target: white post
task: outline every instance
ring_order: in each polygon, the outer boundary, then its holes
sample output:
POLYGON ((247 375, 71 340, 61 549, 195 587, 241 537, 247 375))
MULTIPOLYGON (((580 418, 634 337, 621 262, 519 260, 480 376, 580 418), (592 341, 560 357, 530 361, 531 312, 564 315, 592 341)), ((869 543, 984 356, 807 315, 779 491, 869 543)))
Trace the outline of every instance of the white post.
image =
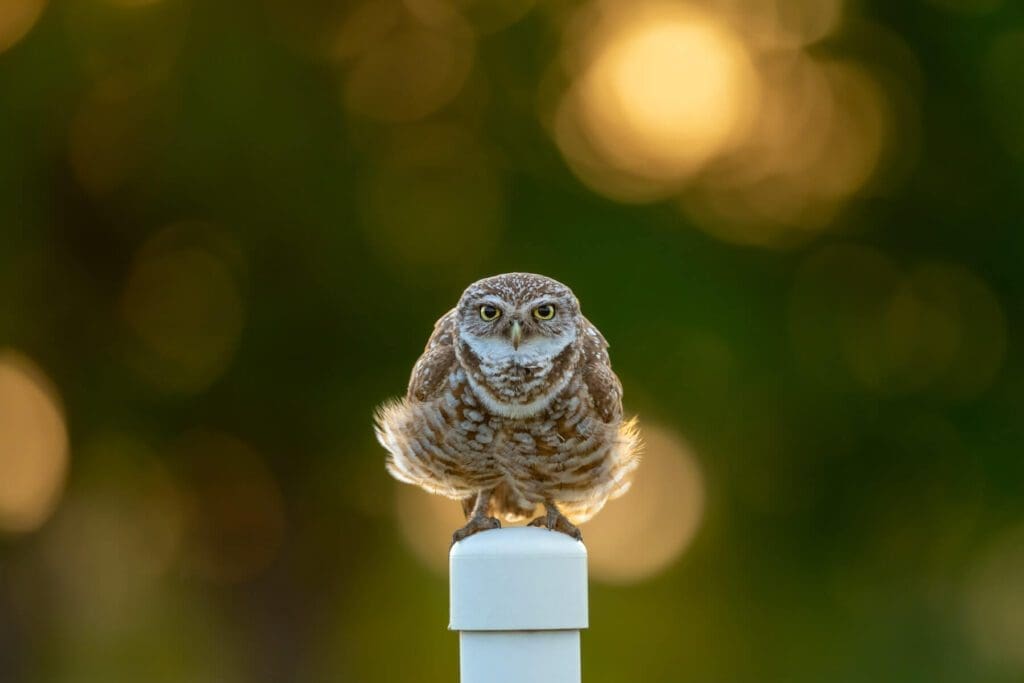
POLYGON ((511 527, 478 533, 454 545, 450 553, 450 629, 459 631, 461 683, 580 683, 580 630, 588 626, 587 586, 587 553, 583 544, 562 533, 534 527, 511 527))

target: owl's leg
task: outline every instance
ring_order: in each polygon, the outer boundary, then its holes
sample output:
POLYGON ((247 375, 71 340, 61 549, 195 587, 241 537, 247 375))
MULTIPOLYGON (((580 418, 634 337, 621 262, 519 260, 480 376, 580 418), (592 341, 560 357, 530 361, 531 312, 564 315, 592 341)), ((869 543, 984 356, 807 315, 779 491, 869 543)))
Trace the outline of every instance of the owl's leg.
MULTIPOLYGON (((481 531, 498 528, 502 525, 497 518, 487 516, 493 489, 479 491, 476 497, 475 503, 468 515, 469 517, 467 524, 454 532, 452 538, 453 545, 459 541, 481 531)), ((463 503, 464 512, 468 506, 464 498, 463 503)))
POLYGON ((545 502, 546 514, 531 521, 528 526, 542 527, 564 533, 582 542, 582 534, 578 527, 574 525, 561 513, 553 502, 545 502))

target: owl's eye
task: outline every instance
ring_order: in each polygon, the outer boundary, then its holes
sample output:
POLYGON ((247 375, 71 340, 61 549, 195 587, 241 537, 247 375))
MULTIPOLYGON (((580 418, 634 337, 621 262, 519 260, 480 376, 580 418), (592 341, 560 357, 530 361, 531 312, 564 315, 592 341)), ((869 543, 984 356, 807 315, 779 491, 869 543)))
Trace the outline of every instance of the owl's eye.
POLYGON ((501 314, 501 310, 491 304, 486 304, 480 307, 480 316, 485 321, 492 321, 498 318, 501 314))
POLYGON ((533 315, 539 320, 550 320, 554 317, 555 311, 555 307, 549 304, 545 304, 535 308, 533 311, 533 315))

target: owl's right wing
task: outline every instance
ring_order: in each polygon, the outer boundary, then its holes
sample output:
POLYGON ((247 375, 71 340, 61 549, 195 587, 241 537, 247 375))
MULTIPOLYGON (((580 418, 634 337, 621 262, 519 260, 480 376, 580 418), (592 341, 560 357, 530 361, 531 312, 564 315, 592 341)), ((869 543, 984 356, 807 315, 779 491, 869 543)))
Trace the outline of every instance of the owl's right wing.
POLYGON ((589 320, 583 318, 584 339, 583 344, 583 367, 584 379, 598 413, 603 422, 611 423, 622 419, 622 389, 620 381, 612 369, 609 356, 607 352, 608 343, 600 332, 589 320))
POLYGON ((448 378, 456 363, 454 344, 455 340, 455 327, 456 309, 452 309, 436 322, 431 336, 423 353, 413 368, 407 392, 408 400, 427 401, 440 395, 448 378))

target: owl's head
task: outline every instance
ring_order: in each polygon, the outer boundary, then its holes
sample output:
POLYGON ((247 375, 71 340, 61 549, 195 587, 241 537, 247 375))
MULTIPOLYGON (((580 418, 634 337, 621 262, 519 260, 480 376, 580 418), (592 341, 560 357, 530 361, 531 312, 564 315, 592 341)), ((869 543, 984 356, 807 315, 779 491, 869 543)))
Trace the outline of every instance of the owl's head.
POLYGON ((580 310, 577 299, 568 287, 550 278, 530 273, 509 273, 480 280, 469 286, 462 295, 458 307, 458 329, 460 337, 474 348, 490 357, 503 355, 527 357, 557 353, 576 338, 580 310))
POLYGON ((529 273, 510 273, 479 280, 465 289, 457 308, 457 355, 475 387, 480 390, 491 408, 503 414, 519 416, 539 407, 567 382, 578 357, 581 313, 578 301, 569 288, 553 279, 529 273))

